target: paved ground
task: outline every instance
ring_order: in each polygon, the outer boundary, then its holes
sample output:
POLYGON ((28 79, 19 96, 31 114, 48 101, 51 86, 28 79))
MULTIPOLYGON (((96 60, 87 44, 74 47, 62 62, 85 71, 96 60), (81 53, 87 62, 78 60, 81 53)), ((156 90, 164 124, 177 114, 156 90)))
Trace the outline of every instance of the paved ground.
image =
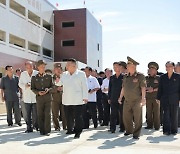
POLYGON ((162 130, 158 131, 159 132, 153 130, 147 131, 149 130, 142 129, 142 135, 139 141, 132 139, 132 136, 128 137, 124 137, 122 133, 117 132, 114 134, 109 134, 107 131, 108 127, 100 127, 95 130, 92 128, 83 132, 80 139, 73 140, 73 135, 66 136, 65 131, 55 132, 53 130, 50 136, 40 136, 38 132, 31 133, 27 134, 24 133, 25 129, 25 124, 21 127, 15 125, 12 127, 8 127, 6 123, 6 115, 0 115, 0 153, 7 154, 15 153, 16 154, 67 154, 65 153, 72 154, 92 154, 99 153, 108 154, 112 153, 116 154, 118 153, 125 154, 123 153, 151 154, 180 154, 180 133, 175 136, 162 136, 162 130))

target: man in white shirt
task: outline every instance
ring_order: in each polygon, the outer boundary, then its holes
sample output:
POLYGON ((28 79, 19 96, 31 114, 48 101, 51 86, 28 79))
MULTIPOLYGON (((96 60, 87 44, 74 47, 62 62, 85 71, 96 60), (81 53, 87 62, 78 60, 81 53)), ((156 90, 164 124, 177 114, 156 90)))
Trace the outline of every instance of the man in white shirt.
POLYGON ((103 95, 103 102, 102 100, 103 104, 104 111, 103 120, 103 124, 102 122, 101 126, 108 126, 108 125, 110 121, 110 104, 108 102, 108 94, 109 82, 110 78, 112 75, 112 69, 107 68, 106 70, 105 68, 105 73, 106 77, 103 81, 101 87, 101 88, 103 95))
POLYGON ((101 89, 100 88, 100 86, 97 79, 89 74, 93 73, 92 72, 92 68, 90 67, 86 67, 85 70, 86 75, 88 83, 88 102, 86 106, 86 109, 85 109, 83 117, 84 121, 84 128, 88 129, 89 127, 89 120, 88 111, 89 113, 92 118, 94 126, 94 128, 97 128, 98 124, 97 123, 97 116, 96 101, 97 101, 96 94, 97 90, 101 89))
POLYGON ((88 91, 87 80, 84 72, 81 71, 77 69, 77 64, 76 60, 71 58, 72 59, 68 59, 66 67, 67 71, 63 73, 61 79, 60 77, 60 81, 63 87, 62 102, 62 103, 64 106, 65 114, 67 122, 67 133, 65 134, 71 134, 75 133, 74 139, 75 139, 79 138, 82 131, 83 125, 83 119, 82 114, 83 110, 83 106, 88 100, 88 91))
POLYGON ((38 130, 37 113, 36 102, 36 95, 32 92, 31 87, 31 80, 32 76, 34 76, 39 73, 35 70, 33 70, 33 63, 31 61, 27 61, 25 64, 26 71, 22 72, 19 81, 19 86, 22 90, 23 97, 23 101, 24 103, 27 116, 26 125, 27 123, 27 130, 24 132, 27 133, 33 132, 33 127, 37 129, 35 130, 38 130))

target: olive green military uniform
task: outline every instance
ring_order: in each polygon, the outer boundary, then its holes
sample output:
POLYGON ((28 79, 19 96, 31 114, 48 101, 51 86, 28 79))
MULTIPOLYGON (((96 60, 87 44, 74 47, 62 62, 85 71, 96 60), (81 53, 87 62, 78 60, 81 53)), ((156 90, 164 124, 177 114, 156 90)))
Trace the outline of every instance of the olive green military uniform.
POLYGON ((32 91, 36 94, 37 106, 37 111, 39 126, 40 130, 40 134, 44 135, 50 133, 51 129, 51 104, 52 98, 51 91, 53 87, 52 76, 47 74, 42 74, 44 75, 38 74, 37 75, 32 77, 31 86, 32 91), (50 91, 46 94, 42 96, 39 95, 40 90, 41 91, 45 91, 46 88, 50 89, 48 90, 50 91))
MULTIPOLYGON (((52 96, 53 98, 52 104, 52 108, 53 122, 55 130, 56 130, 60 129, 59 120, 59 113, 60 113, 62 120, 63 129, 65 130, 66 128, 66 122, 64 110, 64 106, 62 104, 62 91, 58 91, 57 88, 59 86, 55 86, 55 89, 57 90, 53 90, 52 96)), ((61 78, 55 75, 53 77, 53 82, 55 83, 56 78, 61 78)))
MULTIPOLYGON (((152 128, 154 127, 157 131, 160 127, 160 104, 157 103, 156 100, 158 88, 159 82, 159 78, 161 78, 157 75, 153 76, 148 75, 150 76, 146 76, 146 78, 147 88, 151 87, 152 89, 153 87, 153 92, 149 93, 147 89, 146 95, 146 105, 147 121, 147 128, 152 128)), ((149 70, 150 68, 154 68, 158 70, 159 67, 157 63, 153 62, 150 62, 148 65, 149 70)))
MULTIPOLYGON (((140 135, 141 130, 142 126, 142 109, 141 105, 142 93, 141 88, 146 86, 145 76, 143 74, 135 72, 132 76, 129 74, 125 75, 123 81, 124 96, 125 98, 123 110, 123 120, 125 127, 126 133, 129 134, 133 134, 133 136, 139 137, 140 135), (133 120, 134 122, 134 128, 133 125, 133 120)), ((138 65, 138 63, 128 57, 128 63, 132 62, 132 64, 134 64, 138 65)))

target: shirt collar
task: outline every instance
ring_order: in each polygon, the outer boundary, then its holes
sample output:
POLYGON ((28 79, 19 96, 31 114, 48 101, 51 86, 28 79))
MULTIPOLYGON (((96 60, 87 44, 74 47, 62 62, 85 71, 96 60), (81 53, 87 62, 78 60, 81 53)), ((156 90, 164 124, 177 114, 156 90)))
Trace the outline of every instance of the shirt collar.
MULTIPOLYGON (((136 71, 132 76, 137 76, 138 73, 136 71)), ((131 76, 130 73, 128 73, 127 76, 131 76)))
POLYGON ((46 73, 40 74, 39 72, 38 75, 39 77, 43 77, 47 74, 46 73))

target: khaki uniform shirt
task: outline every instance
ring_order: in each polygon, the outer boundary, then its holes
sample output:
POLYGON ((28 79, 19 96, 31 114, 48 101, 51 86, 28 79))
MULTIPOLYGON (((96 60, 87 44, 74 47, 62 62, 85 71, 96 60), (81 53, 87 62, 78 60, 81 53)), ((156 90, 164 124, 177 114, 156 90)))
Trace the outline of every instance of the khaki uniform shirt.
POLYGON ((124 93, 125 101, 140 101, 142 97, 141 87, 142 89, 142 87, 146 87, 146 83, 145 76, 143 74, 139 73, 135 72, 137 73, 133 73, 135 74, 131 76, 129 74, 125 75, 123 81, 123 86, 122 84, 124 91, 124 93))
POLYGON ((160 77, 157 75, 153 77, 151 76, 146 76, 146 78, 147 88, 152 87, 154 91, 152 93, 146 92, 146 98, 149 99, 147 98, 152 99, 152 98, 156 99, 157 95, 158 85, 159 87, 159 81, 160 77))

